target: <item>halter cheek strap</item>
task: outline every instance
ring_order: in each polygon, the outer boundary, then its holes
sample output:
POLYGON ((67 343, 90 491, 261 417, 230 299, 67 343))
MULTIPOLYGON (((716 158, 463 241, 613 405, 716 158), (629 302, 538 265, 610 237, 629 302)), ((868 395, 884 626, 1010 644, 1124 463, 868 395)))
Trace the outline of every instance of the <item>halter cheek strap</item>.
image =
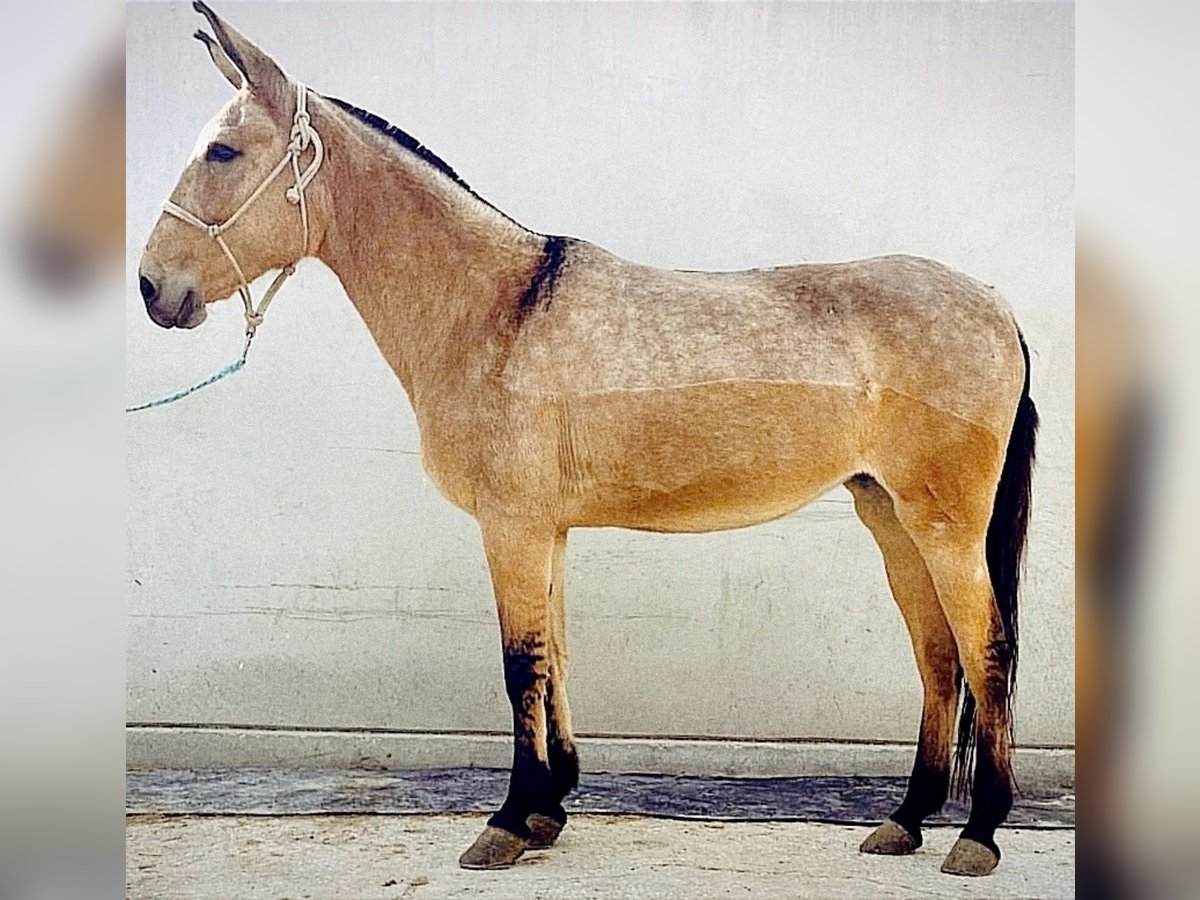
POLYGON ((239 292, 243 300, 246 323, 246 350, 263 318, 267 308, 282 285, 295 271, 296 263, 309 253, 309 224, 305 190, 316 174, 324 158, 323 144, 318 133, 312 126, 307 107, 308 88, 297 84, 297 103, 286 154, 260 184, 226 220, 219 224, 211 224, 170 200, 164 204, 164 211, 204 231, 215 240, 230 263, 239 281, 239 292), (297 260, 283 267, 268 288, 258 306, 254 305, 248 282, 238 261, 223 235, 289 166, 295 182, 284 193, 288 201, 299 206, 304 242, 297 260), (300 159, 311 145, 314 154, 306 169, 301 170, 300 159))

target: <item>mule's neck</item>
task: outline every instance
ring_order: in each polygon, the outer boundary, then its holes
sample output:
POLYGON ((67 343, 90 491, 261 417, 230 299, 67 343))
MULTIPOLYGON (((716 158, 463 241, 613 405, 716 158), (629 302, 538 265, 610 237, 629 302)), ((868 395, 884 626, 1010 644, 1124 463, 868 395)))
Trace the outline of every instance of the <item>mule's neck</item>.
POLYGON ((517 302, 542 256, 545 238, 522 228, 416 154, 322 98, 317 101, 319 126, 326 143, 327 159, 319 180, 323 182, 324 220, 315 254, 335 272, 418 411, 423 392, 449 388, 471 375, 467 368, 485 356, 506 307, 517 302))

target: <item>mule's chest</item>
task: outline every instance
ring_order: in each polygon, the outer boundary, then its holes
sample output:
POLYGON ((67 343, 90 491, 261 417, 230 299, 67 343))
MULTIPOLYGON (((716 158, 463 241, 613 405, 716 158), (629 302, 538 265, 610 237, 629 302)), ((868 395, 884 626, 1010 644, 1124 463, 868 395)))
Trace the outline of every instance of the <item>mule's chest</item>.
POLYGON ((561 487, 560 455, 563 421, 557 407, 538 402, 527 402, 483 385, 482 390, 464 392, 455 403, 441 402, 428 408, 416 406, 424 469, 444 495, 462 509, 474 514, 481 503, 532 504, 542 508, 561 487))
POLYGON ((453 421, 428 418, 423 422, 419 416, 422 464, 425 471, 443 495, 458 507, 470 513, 474 513, 479 477, 479 449, 469 430, 453 421))

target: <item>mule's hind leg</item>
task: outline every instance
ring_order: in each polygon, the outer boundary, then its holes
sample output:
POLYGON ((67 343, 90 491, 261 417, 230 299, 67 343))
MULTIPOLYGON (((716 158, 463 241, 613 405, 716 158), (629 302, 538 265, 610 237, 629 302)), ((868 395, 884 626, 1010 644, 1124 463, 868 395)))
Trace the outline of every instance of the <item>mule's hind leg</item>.
POLYGON ((1012 805, 1011 751, 1008 702, 1011 654, 988 573, 985 544, 988 516, 970 508, 979 504, 948 504, 939 497, 938 486, 925 484, 924 494, 901 492, 896 505, 897 517, 913 539, 926 564, 954 638, 967 685, 975 700, 975 756, 971 811, 965 827, 941 868, 949 874, 988 875, 999 862, 1000 852, 994 840, 995 831, 1005 819, 1012 805))
POLYGON ((846 483, 854 499, 857 514, 873 535, 882 554, 889 584, 909 631, 924 694, 920 733, 914 765, 903 802, 861 845, 861 852, 894 855, 911 853, 922 844, 921 824, 924 818, 940 809, 948 794, 954 716, 958 698, 959 670, 957 649, 928 571, 913 541, 896 518, 891 496, 875 480, 860 475, 846 483))
POLYGON ((564 595, 565 585, 565 552, 567 535, 565 531, 556 538, 552 563, 549 610, 549 633, 550 667, 546 689, 547 749, 552 781, 548 807, 534 812, 527 821, 531 834, 528 844, 529 849, 546 849, 554 844, 568 819, 561 801, 577 786, 579 773, 578 758, 574 742, 566 690, 568 656, 567 652, 564 595))

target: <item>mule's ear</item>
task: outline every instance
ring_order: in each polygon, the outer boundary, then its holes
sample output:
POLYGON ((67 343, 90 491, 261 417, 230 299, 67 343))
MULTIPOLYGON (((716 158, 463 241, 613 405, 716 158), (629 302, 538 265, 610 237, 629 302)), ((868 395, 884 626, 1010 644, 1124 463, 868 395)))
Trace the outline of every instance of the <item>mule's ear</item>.
POLYGON ((195 0, 192 7, 207 18, 213 30, 216 40, 230 62, 242 76, 245 85, 269 101, 284 97, 288 78, 275 61, 252 42, 218 16, 208 5, 200 0, 195 0))
POLYGON ((240 90, 244 85, 245 81, 241 72, 230 60, 228 56, 217 41, 212 37, 202 30, 196 30, 194 37, 204 43, 213 62, 221 73, 235 89, 240 90))

